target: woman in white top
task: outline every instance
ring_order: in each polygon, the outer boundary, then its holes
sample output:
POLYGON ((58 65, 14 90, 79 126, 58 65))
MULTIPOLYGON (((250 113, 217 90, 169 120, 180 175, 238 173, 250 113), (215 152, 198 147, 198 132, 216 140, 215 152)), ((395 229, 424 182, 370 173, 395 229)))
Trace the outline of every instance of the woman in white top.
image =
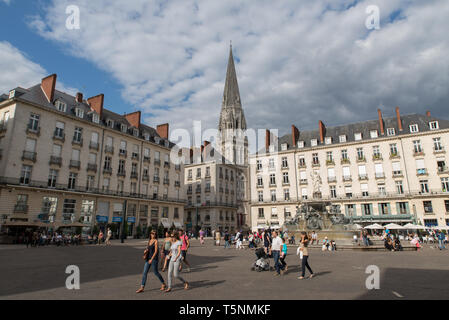
POLYGON ((171 240, 172 244, 170 249, 170 253, 169 255, 170 259, 168 273, 168 288, 164 292, 170 292, 172 288, 172 276, 184 283, 184 288, 186 291, 189 287, 188 282, 183 279, 179 274, 179 268, 181 261, 181 250, 182 242, 179 237, 178 233, 171 234, 171 240))

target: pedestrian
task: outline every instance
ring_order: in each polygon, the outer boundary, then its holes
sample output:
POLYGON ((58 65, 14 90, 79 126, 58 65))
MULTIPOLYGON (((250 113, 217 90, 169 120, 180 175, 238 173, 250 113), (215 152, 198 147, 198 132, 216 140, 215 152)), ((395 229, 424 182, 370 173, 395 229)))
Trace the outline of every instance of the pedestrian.
POLYGON ((162 291, 166 289, 166 286, 164 281, 158 270, 158 260, 159 250, 157 236, 156 232, 152 231, 150 234, 150 238, 147 245, 147 248, 144 253, 144 258, 145 262, 141 286, 135 293, 140 293, 144 291, 145 286, 149 269, 152 268, 155 275, 160 281, 162 285, 160 289, 162 291))
POLYGON ((110 240, 112 235, 112 232, 110 228, 108 228, 107 231, 106 241, 105 243, 106 245, 110 245, 111 244, 110 240))
POLYGON ((200 244, 203 245, 204 243, 204 232, 201 228, 199 232, 200 236, 200 244))
POLYGON ((163 254, 162 261, 161 261, 163 265, 162 270, 163 273, 166 269, 167 262, 169 261, 169 256, 171 244, 171 238, 169 233, 168 230, 165 234, 164 245, 163 243, 164 248, 162 254, 163 254))
POLYGON ((302 257, 303 255, 302 262, 302 270, 301 268, 302 273, 300 277, 297 278, 301 280, 304 279, 305 275, 305 271, 306 267, 309 270, 310 274, 309 278, 313 278, 314 274, 310 266, 309 267, 308 259, 309 255, 307 247, 308 247, 309 239, 306 233, 301 231, 300 249, 302 252, 302 257))
POLYGON ((224 238, 225 242, 224 246, 225 250, 226 248, 230 248, 230 235, 228 231, 227 232, 227 228, 225 231, 224 238))
POLYGON ((268 254, 271 246, 271 238, 269 232, 270 230, 268 229, 266 230, 264 230, 263 234, 264 248, 266 254, 268 254))
POLYGON ((445 240, 445 234, 441 231, 439 231, 438 237, 439 245, 439 249, 441 250, 446 249, 444 244, 445 240))
POLYGON ((311 237, 312 239, 311 244, 313 245, 315 241, 318 245, 318 236, 316 232, 314 231, 313 230, 311 237))
POLYGON ((183 270, 182 269, 182 263, 184 263, 186 264, 188 268, 188 272, 190 272, 190 265, 188 261, 187 260, 187 252, 190 246, 190 242, 188 237, 181 228, 178 232, 178 237, 182 244, 181 247, 181 253, 182 259, 180 260, 179 267, 179 271, 183 270))
POLYGON ((282 240, 282 243, 280 257, 280 262, 282 266, 281 268, 285 273, 288 269, 288 266, 286 262, 285 263, 285 259, 287 255, 287 247, 286 240, 285 236, 282 240))
POLYGON ((217 232, 216 230, 216 241, 215 245, 218 246, 220 246, 221 238, 221 233, 219 229, 217 232))
POLYGON ((102 230, 101 229, 98 237, 98 244, 100 245, 102 243, 104 235, 102 230))
POLYGON ((184 288, 186 291, 189 287, 188 282, 183 279, 179 274, 178 268, 180 271, 181 267, 182 253, 182 248, 183 242, 180 238, 178 233, 174 233, 171 240, 172 244, 170 248, 170 255, 169 253, 170 259, 168 273, 168 288, 164 291, 169 293, 172 289, 172 277, 179 280, 184 283, 184 288))
POLYGON ((276 271, 274 275, 280 276, 281 267, 281 263, 279 262, 282 243, 282 239, 279 237, 277 232, 273 230, 272 235, 271 254, 274 260, 275 269, 276 271))

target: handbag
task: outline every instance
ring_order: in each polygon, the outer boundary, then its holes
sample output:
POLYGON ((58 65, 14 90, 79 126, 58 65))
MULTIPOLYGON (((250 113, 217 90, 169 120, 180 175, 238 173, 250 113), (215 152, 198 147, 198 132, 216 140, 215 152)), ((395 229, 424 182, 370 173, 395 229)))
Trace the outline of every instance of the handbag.
POLYGON ((143 257, 144 262, 145 261, 149 260, 148 259, 149 252, 148 249, 145 249, 143 257))

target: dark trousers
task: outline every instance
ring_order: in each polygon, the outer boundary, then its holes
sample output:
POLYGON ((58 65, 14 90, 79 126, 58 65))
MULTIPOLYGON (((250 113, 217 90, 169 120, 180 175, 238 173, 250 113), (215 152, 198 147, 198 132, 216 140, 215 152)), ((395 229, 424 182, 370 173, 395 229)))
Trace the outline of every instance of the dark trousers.
POLYGON ((311 268, 308 263, 308 256, 305 256, 304 254, 302 261, 302 277, 306 276, 305 275, 305 268, 307 268, 312 275, 313 273, 313 272, 311 268))
POLYGON ((286 266, 287 265, 285 261, 286 255, 285 253, 284 256, 280 258, 280 262, 282 266, 282 267, 280 268, 284 270, 286 266))
POLYGON ((164 281, 158 270, 158 260, 156 259, 154 259, 150 265, 149 261, 148 260, 145 264, 143 274, 141 285, 144 287, 146 283, 147 277, 150 267, 152 267, 153 271, 153 272, 158 279, 159 279, 162 284, 164 283, 164 281))

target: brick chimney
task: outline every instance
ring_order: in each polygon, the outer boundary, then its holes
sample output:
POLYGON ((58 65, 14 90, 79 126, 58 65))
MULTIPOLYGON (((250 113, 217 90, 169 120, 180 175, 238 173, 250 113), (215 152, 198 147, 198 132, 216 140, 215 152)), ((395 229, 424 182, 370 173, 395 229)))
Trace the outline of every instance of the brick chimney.
POLYGON ((126 120, 130 123, 130 125, 136 128, 140 128, 141 111, 135 111, 137 112, 130 113, 125 115, 126 120))
POLYGON ((381 111, 379 108, 378 111, 379 123, 381 135, 384 135, 384 124, 381 111))
POLYGON ((267 129, 266 129, 265 146, 265 150, 268 154, 270 145, 271 139, 271 135, 269 130, 267 129))
POLYGON ((322 143, 324 143, 324 138, 326 134, 326 129, 324 124, 320 119, 319 121, 319 125, 320 141, 322 143))
POLYGON ((104 100, 104 94, 100 94, 98 95, 87 99, 87 101, 88 103, 92 110, 93 109, 100 117, 102 116, 104 100))
POLYGON ((42 79, 41 84, 41 88, 43 91, 48 101, 51 103, 53 102, 57 76, 56 74, 52 74, 42 79))
POLYGON ((170 124, 166 123, 157 126, 157 132, 161 138, 168 139, 169 133, 169 125, 170 124))
POLYGON ((76 100, 78 103, 82 103, 83 101, 83 94, 79 92, 76 94, 76 100))
POLYGON ((299 138, 299 130, 295 127, 297 126, 293 125, 291 126, 292 132, 292 143, 293 147, 296 147, 297 143, 297 139, 299 138))
POLYGON ((427 117, 431 117, 431 112, 430 111, 426 111, 426 115, 427 117))
POLYGON ((403 130, 400 114, 399 107, 396 107, 396 114, 397 118, 398 126, 399 131, 403 131, 403 130))

